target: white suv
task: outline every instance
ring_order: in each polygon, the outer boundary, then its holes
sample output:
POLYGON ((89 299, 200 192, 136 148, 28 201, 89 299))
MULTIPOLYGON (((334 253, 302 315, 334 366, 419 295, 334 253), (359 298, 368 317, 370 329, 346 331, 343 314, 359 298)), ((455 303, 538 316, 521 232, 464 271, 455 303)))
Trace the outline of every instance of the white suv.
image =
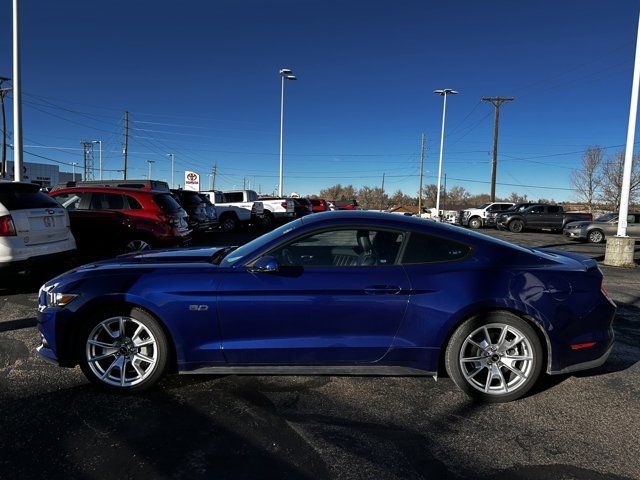
POLYGON ((50 265, 59 257, 67 257, 76 250, 76 243, 70 229, 70 224, 67 211, 54 200, 41 192, 39 186, 34 184, 4 181, 0 180, 0 272, 18 272, 26 270, 40 263, 50 265))

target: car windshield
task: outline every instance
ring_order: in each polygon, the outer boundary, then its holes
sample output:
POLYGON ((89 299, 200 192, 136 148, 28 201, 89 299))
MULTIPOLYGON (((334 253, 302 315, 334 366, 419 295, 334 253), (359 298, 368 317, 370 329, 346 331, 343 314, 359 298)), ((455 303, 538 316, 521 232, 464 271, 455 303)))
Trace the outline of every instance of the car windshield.
POLYGON ((596 218, 595 222, 607 222, 612 221, 617 219, 618 215, 617 213, 607 213, 596 218))
POLYGON ((232 266, 240 259, 244 257, 253 251, 261 248, 265 245, 277 239, 302 225, 302 221, 299 219, 286 224, 285 224, 274 230, 257 238, 233 251, 232 253, 223 258, 219 265, 222 267, 228 267, 232 266))

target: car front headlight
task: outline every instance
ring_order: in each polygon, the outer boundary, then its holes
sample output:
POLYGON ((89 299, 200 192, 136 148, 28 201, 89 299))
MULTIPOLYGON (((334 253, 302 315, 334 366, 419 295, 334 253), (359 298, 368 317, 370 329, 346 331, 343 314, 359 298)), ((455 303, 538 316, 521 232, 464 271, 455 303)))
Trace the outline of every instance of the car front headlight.
POLYGON ((50 307, 58 307, 65 306, 78 296, 78 294, 71 294, 59 293, 47 292, 46 301, 46 305, 50 307))

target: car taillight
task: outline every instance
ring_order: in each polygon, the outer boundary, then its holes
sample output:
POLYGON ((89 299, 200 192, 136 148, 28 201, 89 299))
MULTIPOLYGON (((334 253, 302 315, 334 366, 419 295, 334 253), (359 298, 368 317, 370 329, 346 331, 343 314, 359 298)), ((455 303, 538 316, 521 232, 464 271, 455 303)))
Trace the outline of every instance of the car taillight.
POLYGON ((12 215, 7 215, 3 216, 0 216, 0 236, 16 236, 16 230, 15 225, 11 216, 12 215))
POLYGON ((174 225, 178 225, 178 219, 174 217, 164 214, 158 214, 158 219, 164 223, 174 226, 174 225))

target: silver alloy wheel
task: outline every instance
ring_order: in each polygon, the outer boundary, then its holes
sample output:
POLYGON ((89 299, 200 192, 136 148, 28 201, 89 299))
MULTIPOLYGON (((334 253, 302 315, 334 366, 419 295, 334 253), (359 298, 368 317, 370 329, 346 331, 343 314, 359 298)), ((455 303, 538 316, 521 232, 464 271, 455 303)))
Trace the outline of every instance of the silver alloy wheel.
POLYGON ((152 248, 151 247, 146 241, 137 239, 139 240, 133 240, 128 243, 125 247, 125 251, 128 252, 136 252, 149 250, 152 248))
POLYGON ((486 394, 501 395, 512 393, 524 385, 534 369, 534 352, 531 341, 519 330, 513 326, 502 323, 491 323, 474 330, 464 341, 459 354, 459 361, 463 376, 468 383, 477 390, 486 394))
POLYGON ((476 217, 471 220, 469 224, 471 228, 476 229, 478 229, 482 226, 481 223, 480 219, 476 217))
POLYGON ((97 325, 91 332, 86 343, 86 357, 88 365, 97 378, 110 385, 121 387, 129 387, 139 384, 151 375, 155 369, 158 358, 158 349, 156 339, 148 328, 136 319, 129 317, 120 316, 106 319, 97 325))
POLYGON ((603 241, 604 237, 603 233, 599 230, 594 230, 589 233, 589 241, 592 243, 600 243, 603 241))

